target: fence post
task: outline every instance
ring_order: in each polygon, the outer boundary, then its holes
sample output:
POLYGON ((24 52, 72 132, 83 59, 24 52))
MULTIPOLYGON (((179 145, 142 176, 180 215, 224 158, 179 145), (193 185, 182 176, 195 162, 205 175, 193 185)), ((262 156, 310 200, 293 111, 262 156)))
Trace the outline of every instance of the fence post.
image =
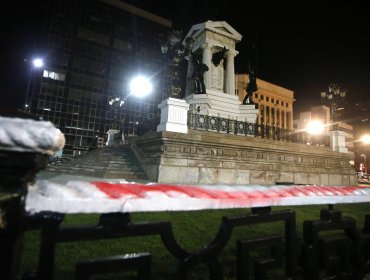
POLYGON ((0 133, 3 137, 0 138, 0 244, 0 261, 3 268, 0 275, 5 279, 15 280, 20 278, 20 266, 22 250, 23 236, 25 225, 25 199, 28 185, 35 180, 35 176, 38 171, 46 167, 48 161, 48 157, 64 146, 64 135, 49 122, 31 120, 27 119, 0 117, 0 133))

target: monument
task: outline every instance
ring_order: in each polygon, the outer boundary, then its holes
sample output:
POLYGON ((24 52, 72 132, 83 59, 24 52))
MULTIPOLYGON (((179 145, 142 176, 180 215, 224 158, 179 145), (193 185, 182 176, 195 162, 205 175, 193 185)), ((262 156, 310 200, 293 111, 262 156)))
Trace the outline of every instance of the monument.
POLYGON ((191 109, 196 110, 199 114, 229 118, 255 123, 257 115, 257 110, 253 104, 245 105, 241 103, 235 90, 235 78, 234 59, 238 53, 235 48, 236 44, 241 41, 242 36, 225 21, 208 21, 193 26, 182 41, 184 45, 191 37, 193 44, 190 53, 187 57, 188 63, 186 82, 185 99, 189 104, 191 109), (204 89, 199 90, 199 81, 193 77, 198 77, 201 72, 203 75, 204 89), (200 72, 198 67, 202 67, 200 72))
POLYGON ((185 99, 181 100, 172 98, 165 100, 158 106, 161 111, 161 121, 157 128, 157 132, 164 131, 170 131, 183 133, 187 133, 187 113, 189 109, 202 115, 206 115, 255 123, 257 118, 258 111, 253 104, 242 104, 235 90, 235 79, 234 58, 238 53, 235 49, 235 45, 240 41, 242 37, 237 31, 224 21, 208 21, 193 26, 187 34, 182 43, 188 54, 185 58, 188 62, 186 80, 185 99))

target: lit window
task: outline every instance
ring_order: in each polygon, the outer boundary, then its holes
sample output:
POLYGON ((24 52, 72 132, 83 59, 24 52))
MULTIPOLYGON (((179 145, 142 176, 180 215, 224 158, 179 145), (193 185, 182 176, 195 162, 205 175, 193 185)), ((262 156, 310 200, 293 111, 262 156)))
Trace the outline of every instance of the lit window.
POLYGON ((44 70, 43 75, 43 77, 52 79, 56 80, 65 81, 65 74, 58 73, 50 71, 44 70))

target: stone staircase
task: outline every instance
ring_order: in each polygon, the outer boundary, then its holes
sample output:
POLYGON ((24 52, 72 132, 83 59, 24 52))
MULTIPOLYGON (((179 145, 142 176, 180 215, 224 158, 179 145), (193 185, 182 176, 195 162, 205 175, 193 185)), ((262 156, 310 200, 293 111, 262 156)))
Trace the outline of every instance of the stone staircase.
POLYGON ((64 174, 84 176, 111 179, 130 179, 147 180, 147 177, 128 144, 117 145, 112 146, 108 146, 90 151, 78 157, 48 165, 46 171, 64 174))

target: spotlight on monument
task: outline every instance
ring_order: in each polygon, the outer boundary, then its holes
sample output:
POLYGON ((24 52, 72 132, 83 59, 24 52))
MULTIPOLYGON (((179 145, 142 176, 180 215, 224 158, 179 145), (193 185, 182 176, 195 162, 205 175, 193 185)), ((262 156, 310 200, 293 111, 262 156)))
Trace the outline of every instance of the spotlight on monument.
POLYGON ((310 121, 307 125, 306 130, 309 134, 314 135, 319 135, 323 133, 324 131, 324 125, 321 121, 317 120, 313 120, 315 121, 310 121))
POLYGON ((153 87, 149 79, 143 76, 135 76, 130 83, 130 95, 132 95, 136 97, 144 97, 148 95, 152 92, 153 88, 153 87))

